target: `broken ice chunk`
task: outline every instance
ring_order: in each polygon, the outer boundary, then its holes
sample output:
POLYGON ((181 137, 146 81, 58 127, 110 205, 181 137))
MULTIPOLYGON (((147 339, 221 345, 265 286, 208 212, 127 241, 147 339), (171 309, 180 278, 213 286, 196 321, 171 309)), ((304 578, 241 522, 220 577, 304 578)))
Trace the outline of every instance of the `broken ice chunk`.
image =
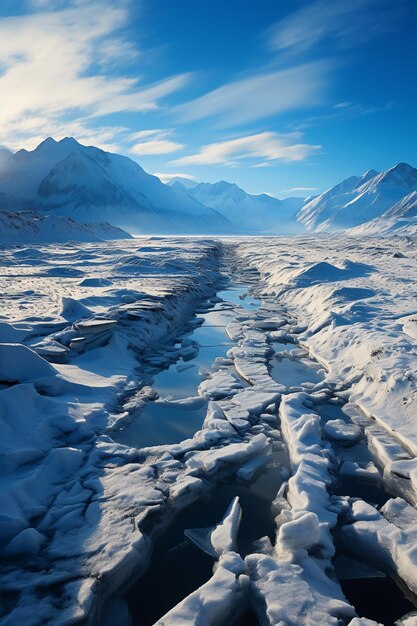
POLYGON ((363 466, 354 461, 346 461, 342 463, 339 471, 339 475, 344 478, 352 478, 365 483, 379 485, 381 484, 381 477, 377 468, 372 461, 363 466))
POLYGON ((183 532, 189 540, 206 553, 218 559, 224 552, 236 550, 236 538, 241 519, 241 508, 239 502, 239 497, 235 497, 226 512, 221 522, 213 527, 198 529, 187 529, 183 532))
POLYGON ((306 550, 319 543, 320 539, 320 525, 319 520, 316 514, 312 512, 302 512, 293 514, 293 519, 283 524, 278 530, 276 550, 278 554, 289 553, 294 553, 300 550, 306 550))
POLYGON ((74 328, 84 335, 97 334, 101 332, 106 331, 110 329, 117 324, 117 320, 102 318, 94 318, 81 321, 74 323, 74 328))
POLYGON ((327 421, 323 428, 326 435, 331 439, 340 441, 344 443, 355 443, 361 436, 361 429, 356 425, 352 423, 346 422, 341 419, 336 419, 327 421))
POLYGON ((184 599, 156 622, 154 626, 193 626, 197 624, 203 626, 228 626, 236 621, 247 606, 247 598, 250 581, 246 573, 245 563, 237 554, 227 553, 220 560, 217 568, 212 577, 204 584, 184 599))
POLYGON ((57 371, 44 359, 33 350, 23 344, 13 343, 8 344, 4 343, 0 343, 0 380, 6 382, 23 382, 36 380, 57 375, 57 371))

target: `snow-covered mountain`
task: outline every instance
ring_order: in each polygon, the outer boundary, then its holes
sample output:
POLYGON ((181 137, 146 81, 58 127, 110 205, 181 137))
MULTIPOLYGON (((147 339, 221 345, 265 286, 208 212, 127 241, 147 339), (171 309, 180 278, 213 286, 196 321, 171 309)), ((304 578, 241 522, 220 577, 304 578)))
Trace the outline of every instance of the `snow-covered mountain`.
POLYGON ((128 158, 92 147, 81 146, 74 138, 66 138, 58 142, 49 137, 33 151, 21 150, 5 159, 0 170, 0 189, 9 199, 18 197, 30 202, 38 212, 67 216, 82 222, 109 222, 134 233, 225 233, 233 231, 233 227, 223 216, 192 198, 181 188, 172 188, 165 185, 156 177, 148 174, 135 162, 128 158))
POLYGON ((374 170, 370 170, 360 177, 352 176, 306 203, 299 212, 297 219, 309 229, 317 231, 335 230, 353 227, 379 217, 408 194, 417 190, 417 169, 405 163, 400 163, 385 172, 379 173, 374 170))
POLYGON ((387 211, 379 217, 354 228, 349 231, 349 234, 355 235, 378 236, 385 236, 390 234, 407 235, 417 235, 417 190, 406 196, 387 211))
POLYGON ((59 216, 47 216, 28 211, 16 212, 0 211, 0 243, 8 245, 13 244, 44 243, 61 243, 70 241, 85 242, 94 242, 121 239, 128 239, 132 236, 121 229, 106 223, 85 224, 79 223, 67 217, 59 216))
MULTIPOLYGON (((235 184, 224 181, 220 181, 214 184, 208 183, 201 183, 188 190, 188 194, 203 204, 212 208, 222 214, 238 228, 242 228, 254 232, 285 233, 294 233, 304 230, 303 226, 295 220, 296 214, 303 202, 302 198, 291 198, 280 200, 265 194, 253 195, 246 192, 235 184)), ((180 183, 176 182, 174 187, 178 187, 180 183)))

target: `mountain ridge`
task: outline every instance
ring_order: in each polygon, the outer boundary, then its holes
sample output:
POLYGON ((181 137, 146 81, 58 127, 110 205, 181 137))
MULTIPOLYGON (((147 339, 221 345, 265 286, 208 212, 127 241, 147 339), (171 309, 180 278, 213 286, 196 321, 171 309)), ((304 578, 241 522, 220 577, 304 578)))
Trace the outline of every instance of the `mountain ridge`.
POLYGON ((283 200, 264 194, 253 195, 245 191, 236 184, 223 180, 213 183, 201 183, 187 190, 188 194, 203 204, 210 207, 223 214, 227 219, 249 231, 260 233, 273 231, 281 234, 301 232, 304 228, 296 222, 295 215, 305 199, 293 197, 283 200))
POLYGON ((304 224, 307 229, 317 232, 322 232, 352 228, 381 216, 391 207, 400 201, 404 196, 417 189, 417 169, 406 163, 399 163, 383 172, 369 170, 359 177, 351 176, 304 204, 297 216, 297 220, 304 224))
POLYGON ((164 233, 171 234, 230 233, 234 227, 218 212, 201 204, 180 190, 167 187, 156 177, 145 172, 138 163, 124 156, 106 152, 92 146, 82 146, 73 138, 65 138, 58 142, 48 137, 32 151, 21 150, 10 157, 0 171, 0 191, 11 196, 19 196, 34 203, 38 212, 59 214, 86 222, 108 221, 133 233, 142 234, 164 233))

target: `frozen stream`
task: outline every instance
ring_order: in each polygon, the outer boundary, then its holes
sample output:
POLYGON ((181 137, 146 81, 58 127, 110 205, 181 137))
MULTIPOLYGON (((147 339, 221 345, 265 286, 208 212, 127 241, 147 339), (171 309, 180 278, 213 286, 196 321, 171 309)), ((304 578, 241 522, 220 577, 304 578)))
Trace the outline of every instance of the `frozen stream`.
MULTIPOLYGON (((215 560, 188 542, 184 536, 184 529, 210 526, 219 521, 233 498, 239 496, 242 509, 242 522, 238 537, 237 550, 243 558, 257 549, 254 542, 267 536, 274 544, 276 529, 273 501, 282 483, 280 467, 290 468, 287 450, 277 445, 273 452, 273 461, 250 482, 245 484, 234 479, 219 483, 204 499, 178 516, 155 545, 150 567, 126 592, 125 597, 133 626, 150 626, 190 594, 210 579, 215 560), (159 589, 157 603, 154 596, 155 588, 159 589)), ((137 447, 176 443, 192 436, 201 426, 207 412, 207 403, 203 398, 197 399, 198 387, 206 371, 211 369, 217 358, 224 358, 235 343, 227 335, 225 328, 241 310, 256 311, 261 305, 260 301, 248 296, 245 286, 233 286, 218 293, 219 301, 198 316, 204 321, 186 336, 186 345, 191 346, 190 355, 179 357, 177 361, 155 375, 152 385, 159 399, 149 401, 130 425, 113 436, 118 442, 137 447), (193 397, 193 402, 178 403, 193 397)), ((348 553, 335 532, 336 566, 343 591, 360 615, 380 619, 385 613, 387 625, 413 609, 414 605, 390 577, 379 571, 370 570, 364 575, 357 557, 348 553), (378 597, 389 594, 389 604, 381 604, 378 597), (343 558, 350 559, 347 570, 343 558)), ((283 339, 268 342, 274 352, 268 363, 271 379, 287 388, 289 392, 312 389, 325 379, 325 371, 293 340, 283 339)), ((382 482, 371 475, 359 476, 340 471, 332 492, 344 496, 357 497, 380 506, 393 496, 383 488, 382 482)), ((373 466, 373 460, 364 438, 360 437, 356 442, 329 440, 340 465, 345 468, 358 462, 362 467, 373 466)), ((349 427, 352 423, 342 404, 334 401, 322 401, 313 406, 319 415, 324 433, 327 422, 342 421, 349 427)), ((260 623, 249 607, 233 622, 241 626, 251 626, 260 623)), ((184 342, 176 344, 180 352, 184 342)))
MULTIPOLYGON (((2 459, 2 601, 0 619, 5 626, 74 623, 108 626, 189 626, 194 623, 220 626, 288 623, 292 626, 359 626, 354 614, 386 625, 412 626, 417 595, 417 475, 415 421, 415 304, 396 297, 409 291, 411 247, 405 247, 403 257, 387 249, 405 281, 395 286, 396 305, 385 298, 396 275, 383 276, 382 290, 372 271, 362 278, 363 261, 350 246, 333 258, 327 248, 306 245, 290 251, 277 242, 266 256, 267 241, 155 239, 112 245, 44 247, 8 251, 2 331, 1 447, 2 459), (260 302, 247 293, 262 294, 260 302)), ((380 251, 368 255, 369 266, 384 269, 380 251)))
POLYGON ((235 311, 238 306, 244 309, 256 310, 261 301, 248 296, 245 286, 233 286, 217 293, 217 297, 221 300, 198 317, 204 322, 185 338, 195 346, 195 355, 190 358, 181 357, 167 368, 155 375, 152 386, 158 395, 158 401, 149 401, 137 417, 125 429, 111 434, 116 442, 140 448, 148 446, 176 443, 193 435, 201 426, 207 411, 207 404, 202 398, 189 404, 179 405, 176 401, 197 396, 198 386, 202 380, 201 371, 210 369, 217 358, 224 358, 234 343, 227 335, 225 329, 235 315, 235 311))

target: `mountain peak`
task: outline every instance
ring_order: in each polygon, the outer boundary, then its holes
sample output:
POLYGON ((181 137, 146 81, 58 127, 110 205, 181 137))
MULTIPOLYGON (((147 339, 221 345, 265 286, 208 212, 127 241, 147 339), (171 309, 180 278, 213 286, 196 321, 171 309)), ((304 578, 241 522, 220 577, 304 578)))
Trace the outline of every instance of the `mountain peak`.
MULTIPOLYGON (((306 204, 299 213, 298 219, 308 227, 319 231, 349 228, 377 218, 401 201, 403 197, 413 191, 417 191, 417 169, 406 163, 402 162, 379 174, 374 170, 369 170, 359 179, 354 177, 347 179, 306 204)), ((402 205, 398 205, 398 209, 403 209, 402 205)))
POLYGON ((397 185, 403 187, 414 187, 417 183, 417 169, 408 164, 404 162, 400 162, 380 175, 380 182, 384 182, 393 185, 397 185))
POLYGON ((387 171, 397 172, 398 174, 407 175, 407 174, 415 169, 409 164, 405 162, 399 162, 389 170, 387 171))
POLYGON ((52 137, 48 137, 40 143, 36 148, 35 151, 42 151, 46 149, 52 149, 58 146, 69 149, 73 147, 75 148, 80 146, 79 142, 75 138, 71 137, 66 137, 58 141, 52 137))
POLYGON ((70 145, 79 146, 81 145, 75 138, 71 137, 65 137, 59 141, 58 142, 59 144, 64 145, 70 145))
POLYGON ((54 138, 50 137, 46 137, 36 148, 36 150, 37 150, 50 146, 56 145, 58 143, 57 142, 54 138))
POLYGON ((369 180, 372 178, 373 178, 379 174, 379 173, 377 170, 373 169, 368 169, 362 176, 362 181, 369 180))
POLYGON ((217 191, 224 191, 232 189, 235 190, 243 191, 239 186, 234 183, 229 182, 224 180, 220 180, 212 185, 217 191))

